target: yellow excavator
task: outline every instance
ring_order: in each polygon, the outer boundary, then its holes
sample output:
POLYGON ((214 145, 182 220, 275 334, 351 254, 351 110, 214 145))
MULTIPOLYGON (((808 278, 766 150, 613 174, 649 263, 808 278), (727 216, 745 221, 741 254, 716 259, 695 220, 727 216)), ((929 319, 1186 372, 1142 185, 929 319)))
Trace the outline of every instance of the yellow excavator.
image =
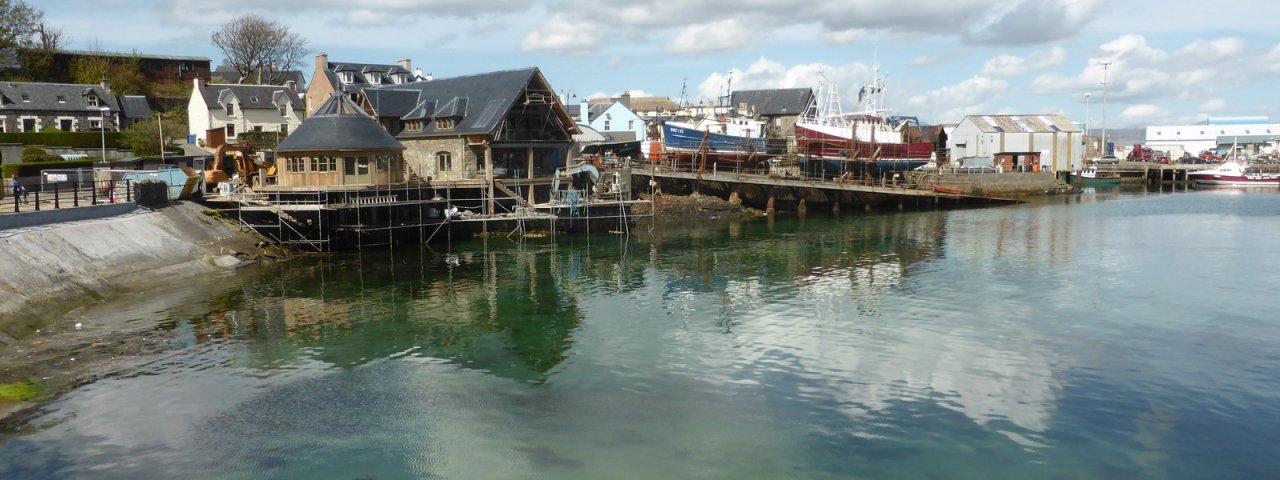
POLYGON ((252 145, 242 144, 225 144, 218 147, 214 152, 212 165, 205 170, 205 184, 211 188, 215 188, 219 183, 230 182, 230 176, 224 168, 224 161, 228 162, 227 166, 232 167, 233 173, 239 173, 238 181, 247 186, 253 186, 255 177, 259 178, 259 184, 262 177, 274 177, 276 169, 274 164, 266 162, 259 166, 254 160, 257 150, 252 145))

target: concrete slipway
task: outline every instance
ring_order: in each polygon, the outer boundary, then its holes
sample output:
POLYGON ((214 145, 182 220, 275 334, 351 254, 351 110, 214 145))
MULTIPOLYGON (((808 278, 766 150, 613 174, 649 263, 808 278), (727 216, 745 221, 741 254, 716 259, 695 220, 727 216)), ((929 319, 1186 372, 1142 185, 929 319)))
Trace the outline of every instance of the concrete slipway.
POLYGON ((260 239, 233 224, 202 214, 200 206, 190 203, 179 203, 155 210, 126 206, 85 207, 125 210, 108 217, 0 230, 0 333, 0 346, 26 334, 38 317, 46 317, 60 308, 69 308, 99 299, 112 292, 155 288, 180 278, 235 268, 259 252, 257 245, 260 239))

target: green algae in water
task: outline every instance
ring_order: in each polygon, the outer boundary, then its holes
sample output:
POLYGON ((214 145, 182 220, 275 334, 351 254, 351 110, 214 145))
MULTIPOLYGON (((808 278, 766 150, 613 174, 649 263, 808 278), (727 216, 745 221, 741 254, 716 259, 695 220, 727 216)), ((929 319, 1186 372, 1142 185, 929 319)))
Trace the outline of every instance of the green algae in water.
POLYGON ((0 399, 14 400, 19 401, 27 401, 39 397, 39 387, 33 382, 28 381, 26 382, 19 382, 7 384, 0 384, 0 399))

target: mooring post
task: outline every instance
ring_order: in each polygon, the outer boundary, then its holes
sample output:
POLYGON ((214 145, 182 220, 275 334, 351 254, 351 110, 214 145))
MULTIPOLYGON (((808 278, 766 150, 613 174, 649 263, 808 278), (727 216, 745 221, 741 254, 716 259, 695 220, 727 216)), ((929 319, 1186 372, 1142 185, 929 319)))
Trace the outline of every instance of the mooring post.
POLYGON ((797 213, 804 215, 807 211, 806 199, 802 197, 799 201, 797 208, 797 213))
POLYGON ((774 195, 770 192, 767 202, 766 214, 771 215, 775 213, 775 199, 774 195))
POLYGON ((840 204, 837 200, 836 202, 833 202, 832 211, 833 214, 839 214, 840 212, 840 204))

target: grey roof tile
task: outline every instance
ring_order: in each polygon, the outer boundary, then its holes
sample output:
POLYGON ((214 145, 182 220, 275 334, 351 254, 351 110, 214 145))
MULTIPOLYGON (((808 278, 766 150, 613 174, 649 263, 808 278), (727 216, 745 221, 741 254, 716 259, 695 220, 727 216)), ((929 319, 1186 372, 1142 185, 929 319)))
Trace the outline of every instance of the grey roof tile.
POLYGON ((353 150, 405 150, 404 146, 381 127, 379 123, 364 113, 363 109, 355 104, 343 95, 338 94, 332 96, 322 105, 276 148, 277 153, 320 151, 353 150))

